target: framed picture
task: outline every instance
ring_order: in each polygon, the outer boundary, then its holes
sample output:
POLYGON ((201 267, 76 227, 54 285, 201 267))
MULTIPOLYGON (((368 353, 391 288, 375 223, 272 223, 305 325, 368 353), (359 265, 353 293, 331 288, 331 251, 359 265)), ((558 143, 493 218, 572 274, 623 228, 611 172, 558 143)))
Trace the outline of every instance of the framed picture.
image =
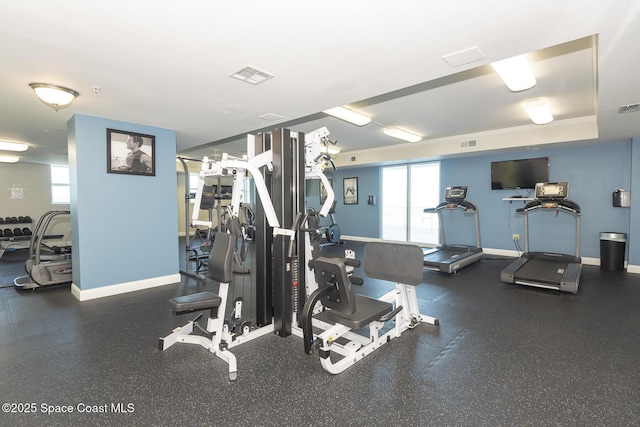
MULTIPOLYGON (((322 181, 319 181, 319 186, 320 202, 321 206, 326 201, 327 197, 327 192, 325 187, 322 181)), ((332 179, 328 179, 330 185, 332 188, 332 179)))
POLYGON ((132 175, 155 176, 155 136, 111 129, 107 129, 107 173, 126 174, 132 175))
POLYGON ((343 178, 343 189, 344 203, 345 205, 352 204, 358 204, 358 177, 354 177, 350 178, 343 178))

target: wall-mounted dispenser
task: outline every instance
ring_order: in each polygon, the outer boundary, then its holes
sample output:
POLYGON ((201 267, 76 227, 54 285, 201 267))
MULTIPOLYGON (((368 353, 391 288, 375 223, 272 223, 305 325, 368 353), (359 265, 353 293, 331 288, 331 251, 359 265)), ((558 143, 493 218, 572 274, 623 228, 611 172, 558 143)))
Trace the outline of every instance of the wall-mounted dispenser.
POLYGON ((630 207, 630 192, 623 189, 616 189, 612 195, 613 207, 630 207))

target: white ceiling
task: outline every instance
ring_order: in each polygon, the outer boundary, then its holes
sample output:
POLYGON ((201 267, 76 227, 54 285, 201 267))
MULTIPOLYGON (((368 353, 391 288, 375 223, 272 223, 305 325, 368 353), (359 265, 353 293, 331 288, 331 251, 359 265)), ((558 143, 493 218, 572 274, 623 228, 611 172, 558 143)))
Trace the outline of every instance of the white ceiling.
POLYGON ((306 133, 326 125, 344 154, 402 144, 382 134, 382 126, 397 126, 425 137, 417 146, 422 156, 445 155, 456 152, 442 147, 432 152, 430 147, 480 135, 492 149, 504 149, 519 143, 489 142, 492 136, 509 132, 520 135, 537 134, 535 138, 520 137, 520 144, 566 142, 585 140, 618 141, 640 136, 640 113, 618 114, 619 106, 640 103, 640 77, 637 70, 640 53, 640 2, 631 0, 546 0, 519 2, 500 0, 455 0, 357 1, 333 0, 312 3, 290 0, 251 2, 219 2, 199 0, 168 0, 89 2, 82 0, 8 0, 0 3, 0 88, 0 140, 23 141, 30 145, 21 162, 66 163, 66 122, 76 113, 176 130, 178 151, 194 158, 217 150, 240 154, 245 147, 244 134, 283 126, 306 133), (507 90, 488 63, 526 52, 539 83, 534 88, 516 94, 507 90), (69 108, 57 112, 38 101, 29 86, 31 82, 53 83, 76 89, 81 95, 69 108), (557 121, 545 128, 531 124, 520 105, 523 100, 542 97, 548 100, 557 121), (345 103, 375 120, 361 128, 324 115, 321 111, 345 103), (247 64, 276 76, 258 86, 228 77, 247 64), (442 57, 476 47, 485 58, 452 68, 442 57), (269 113, 283 117, 279 120, 265 121, 258 116, 269 113), (594 125, 585 133, 585 123, 594 125))

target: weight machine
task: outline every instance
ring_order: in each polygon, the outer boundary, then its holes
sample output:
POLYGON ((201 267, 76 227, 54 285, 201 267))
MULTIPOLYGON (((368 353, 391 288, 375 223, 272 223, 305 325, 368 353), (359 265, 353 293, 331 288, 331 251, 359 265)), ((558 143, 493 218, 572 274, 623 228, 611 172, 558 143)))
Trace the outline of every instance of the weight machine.
MULTIPOLYGON (((315 301, 306 309, 307 294, 311 297, 333 290, 341 292, 343 281, 318 279, 325 268, 314 260, 321 254, 312 252, 307 225, 301 220, 304 207, 304 187, 306 179, 321 179, 328 192, 326 200, 317 216, 327 216, 335 197, 323 170, 331 163, 329 156, 322 152, 322 145, 326 145, 328 131, 324 128, 307 135, 284 129, 248 136, 248 156, 238 158, 223 154, 219 161, 204 158, 193 211, 198 211, 205 176, 233 176, 233 187, 229 218, 237 218, 243 195, 245 179, 248 173, 253 177, 259 201, 256 205, 256 225, 255 238, 256 254, 255 289, 257 330, 242 326, 238 332, 231 331, 224 321, 233 258, 237 258, 235 237, 225 234, 223 239, 216 239, 209 260, 208 277, 220 283, 219 293, 205 292, 173 298, 170 302, 175 314, 210 310, 205 337, 190 335, 199 316, 160 340, 159 346, 162 351, 179 342, 199 344, 228 363, 230 381, 237 379, 236 357, 228 350, 271 332, 283 338, 293 334, 301 337, 310 348, 320 348, 324 368, 333 373, 340 372, 394 337, 422 322, 438 324, 437 319, 419 314, 415 292, 402 285, 375 302, 380 309, 361 318, 362 309, 369 307, 368 300, 357 297, 355 306, 349 306, 342 317, 334 317, 336 324, 332 325, 311 318, 324 308, 315 301), (350 340, 352 344, 345 347, 325 334, 316 339, 311 326, 312 320, 315 325, 350 340), (373 331, 369 338, 358 337, 349 330, 370 325, 373 331), (395 317, 399 325, 390 333, 378 334, 384 323, 395 317), (333 350, 345 358, 334 367, 329 355, 333 350)), ((420 253, 417 267, 407 274, 405 262, 399 263, 392 258, 397 274, 372 276, 387 280, 405 280, 414 287, 422 279, 422 250, 413 246, 420 253)), ((384 259, 384 250, 397 251, 398 247, 374 246, 372 251, 380 253, 376 259, 384 259)), ((340 305, 324 306, 340 312, 340 305)), ((207 224, 193 217, 192 224, 207 224)))
POLYGON ((252 175, 260 203, 256 207, 257 213, 256 242, 258 247, 257 254, 256 300, 258 329, 241 328, 239 333, 232 333, 224 322, 232 260, 237 257, 235 236, 225 234, 223 238, 216 238, 210 255, 208 277, 220 282, 219 296, 208 291, 174 298, 170 302, 176 314, 210 309, 207 331, 211 338, 190 335, 199 316, 185 325, 175 329, 169 336, 159 339, 160 350, 165 350, 177 342, 194 343, 203 346, 228 363, 230 381, 237 379, 237 366, 234 355, 229 350, 238 345, 269 333, 287 337, 291 332, 293 296, 297 296, 297 283, 291 279, 296 276, 296 238, 301 232, 297 231, 300 215, 296 212, 304 204, 303 191, 295 200, 291 195, 304 184, 304 175, 300 167, 304 158, 303 145, 286 129, 279 129, 270 134, 248 135, 248 156, 241 158, 233 157, 225 153, 220 160, 203 159, 196 195, 192 225, 212 225, 197 218, 204 187, 204 178, 211 176, 233 176, 232 200, 229 209, 229 218, 237 219, 244 191, 244 181, 248 173, 252 175), (284 195, 281 189, 290 188, 290 193, 284 195))

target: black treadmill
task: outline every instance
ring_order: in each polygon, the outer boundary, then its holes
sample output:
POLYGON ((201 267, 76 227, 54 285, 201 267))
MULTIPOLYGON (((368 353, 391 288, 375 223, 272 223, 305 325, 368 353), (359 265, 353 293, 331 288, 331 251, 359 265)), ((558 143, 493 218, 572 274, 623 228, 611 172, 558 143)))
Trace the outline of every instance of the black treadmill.
POLYGON ((501 272, 501 280, 506 283, 553 289, 565 292, 577 293, 581 274, 582 265, 580 255, 580 207, 574 202, 567 199, 568 193, 568 183, 564 182, 536 183, 536 199, 528 203, 522 208, 516 210, 516 212, 524 215, 524 236, 525 242, 524 253, 501 272), (528 241, 528 213, 540 209, 554 209, 576 216, 576 247, 575 256, 571 255, 547 252, 529 252, 528 241))
POLYGON ((440 240, 441 244, 432 249, 424 249, 424 267, 429 269, 447 273, 454 273, 461 268, 478 261, 482 258, 483 254, 481 245, 478 212, 477 206, 473 203, 466 200, 468 192, 468 186, 455 186, 445 188, 445 201, 440 203, 437 207, 424 209, 424 213, 437 213, 440 225, 440 240), (476 240, 477 246, 450 244, 446 244, 442 211, 446 208, 450 210, 457 209, 461 210, 466 214, 473 215, 475 220, 476 240))

